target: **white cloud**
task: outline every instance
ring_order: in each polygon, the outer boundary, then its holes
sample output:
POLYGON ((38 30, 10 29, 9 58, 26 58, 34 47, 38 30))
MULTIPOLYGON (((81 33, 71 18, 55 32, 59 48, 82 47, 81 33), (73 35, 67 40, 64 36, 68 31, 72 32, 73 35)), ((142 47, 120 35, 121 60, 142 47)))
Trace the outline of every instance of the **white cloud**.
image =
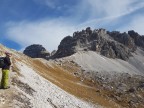
POLYGON ((144 35, 144 15, 142 15, 134 17, 132 21, 125 26, 118 29, 119 30, 125 32, 123 31, 133 30, 137 32, 142 35, 144 35))
POLYGON ((129 14, 143 7, 144 7, 144 1, 139 1, 138 3, 134 3, 138 0, 118 0, 120 1, 116 0, 82 0, 81 4, 80 4, 82 8, 79 9, 79 11, 84 11, 89 10, 90 14, 86 13, 83 14, 88 14, 89 16, 89 20, 93 20, 102 19, 102 20, 104 19, 108 20, 106 19, 116 18, 129 14))
MULTIPOLYGON (((125 15, 127 15, 143 7, 144 7, 144 3, 143 1, 136 3, 135 2, 139 0, 119 0, 121 1, 115 0, 81 0, 78 4, 74 6, 69 8, 68 10, 63 10, 69 12, 70 16, 66 17, 57 18, 38 21, 32 22, 27 21, 8 23, 7 26, 7 37, 16 42, 20 44, 24 47, 31 44, 41 44, 49 50, 47 51, 51 51, 57 48, 62 38, 68 35, 72 35, 73 32, 79 30, 83 29, 88 26, 94 27, 92 26, 97 25, 95 26, 100 27, 100 25, 104 25, 108 23, 113 20, 115 20, 125 15)), ((144 22, 143 17, 139 17, 135 16, 135 18, 130 22, 128 26, 119 28, 122 32, 123 30, 127 31, 129 29, 133 29, 139 32, 144 34, 142 29, 144 24, 141 22, 144 22), (138 20, 134 19, 137 18, 138 20)), ((34 0, 42 3, 46 3, 49 7, 54 8, 57 6, 57 0, 34 0)))
POLYGON ((48 20, 50 21, 33 22, 29 22, 11 23, 7 24, 8 29, 7 34, 8 38, 20 44, 24 47, 25 47, 32 44, 41 44, 49 51, 53 51, 51 50, 57 49, 58 46, 63 37, 64 37, 71 34, 75 31, 73 27, 67 24, 60 20, 48 20))

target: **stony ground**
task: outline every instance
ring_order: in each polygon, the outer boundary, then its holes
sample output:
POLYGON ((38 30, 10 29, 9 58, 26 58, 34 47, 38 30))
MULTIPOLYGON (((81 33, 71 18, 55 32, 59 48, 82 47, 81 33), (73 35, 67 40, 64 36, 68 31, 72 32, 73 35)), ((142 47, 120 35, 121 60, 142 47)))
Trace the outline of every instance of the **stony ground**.
MULTIPOLYGON (((47 72, 53 73, 58 72, 59 68, 52 68, 52 69, 40 60, 35 60, 28 57, 20 53, 13 50, 8 49, 2 46, 1 50, 3 50, 2 53, 6 51, 10 51, 13 55, 11 59, 12 59, 12 63, 13 65, 11 69, 10 78, 10 82, 11 88, 6 90, 0 90, 0 97, 1 95, 0 102, 0 107, 3 108, 101 108, 103 107, 97 104, 92 104, 92 103, 79 98, 67 92, 53 83, 54 82, 60 83, 58 79, 53 78, 54 73, 53 76, 48 76, 51 75, 47 72), (43 68, 43 66, 47 67, 48 68, 43 68), (45 70, 49 68, 51 70, 45 70), (49 81, 47 78, 45 77, 49 77, 49 81), (54 70, 56 69, 57 71, 54 70)), ((62 79, 58 75, 57 78, 62 79)), ((69 78, 74 78, 70 76, 69 76, 69 78)), ((51 63, 50 66, 52 66, 51 63)), ((57 74, 60 75, 60 73, 57 74)))
MULTIPOLYGON (((144 62, 140 54, 135 55, 140 57, 134 57, 135 59, 131 58, 128 62, 125 61, 108 59, 104 57, 94 53, 78 53, 78 55, 72 55, 71 57, 53 60, 48 61, 43 59, 32 59, 22 54, 12 50, 10 50, 13 54, 12 60, 13 62, 13 66, 11 72, 11 88, 7 90, 0 90, 0 107, 5 108, 47 108, 45 107, 52 108, 99 108, 103 107, 110 108, 124 108, 122 107, 131 108, 143 108, 144 98, 144 78, 142 74, 143 66, 144 65, 140 64, 141 68, 139 70, 135 67, 138 62, 134 62, 136 59, 140 63, 144 62)), ((3 48, 3 50, 8 50, 10 49, 3 48)))

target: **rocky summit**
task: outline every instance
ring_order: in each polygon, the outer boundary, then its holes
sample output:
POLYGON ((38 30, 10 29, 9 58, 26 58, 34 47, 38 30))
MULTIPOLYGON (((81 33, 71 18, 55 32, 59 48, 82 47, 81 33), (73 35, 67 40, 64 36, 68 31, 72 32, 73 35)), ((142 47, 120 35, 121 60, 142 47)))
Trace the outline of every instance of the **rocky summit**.
POLYGON ((68 36, 66 37, 61 41, 57 51, 53 57, 51 58, 59 58, 69 56, 79 51, 95 51, 99 53, 104 56, 111 58, 119 58, 123 60, 127 60, 131 55, 131 53, 136 51, 137 47, 138 46, 142 48, 144 48, 144 37, 133 31, 128 31, 128 33, 121 33, 117 31, 113 31, 111 32, 107 31, 104 29, 99 29, 91 30, 91 28, 89 27, 85 29, 87 30, 78 31, 73 33, 73 36, 68 36))
POLYGON ((27 47, 26 48, 23 53, 28 56, 34 58, 43 58, 47 59, 50 55, 50 54, 42 45, 36 44, 32 44, 34 45, 31 45, 27 47))

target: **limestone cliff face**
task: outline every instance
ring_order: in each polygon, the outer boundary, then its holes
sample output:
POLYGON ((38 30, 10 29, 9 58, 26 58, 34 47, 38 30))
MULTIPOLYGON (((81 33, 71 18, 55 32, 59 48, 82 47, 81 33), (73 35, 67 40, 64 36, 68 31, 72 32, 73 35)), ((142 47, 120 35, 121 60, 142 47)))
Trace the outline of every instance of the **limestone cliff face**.
POLYGON ((68 36, 66 37, 61 41, 57 51, 53 57, 51 58, 59 58, 72 55, 73 54, 79 51, 95 51, 100 53, 100 54, 110 58, 119 58, 125 60, 127 60, 133 51, 134 52, 137 48, 137 46, 144 48, 144 38, 137 33, 133 31, 129 31, 128 33, 121 33, 117 31, 110 32, 105 30, 106 29, 99 29, 91 30, 91 28, 89 27, 85 30, 74 32, 73 36, 68 36))

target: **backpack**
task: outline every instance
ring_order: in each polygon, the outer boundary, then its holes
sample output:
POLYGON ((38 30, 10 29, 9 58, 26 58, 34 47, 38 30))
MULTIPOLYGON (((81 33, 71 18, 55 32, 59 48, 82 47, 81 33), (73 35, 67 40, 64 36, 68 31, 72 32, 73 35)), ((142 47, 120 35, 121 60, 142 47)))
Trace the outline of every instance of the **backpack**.
POLYGON ((0 57, 0 68, 3 68, 4 64, 5 65, 4 61, 4 57, 0 57))

